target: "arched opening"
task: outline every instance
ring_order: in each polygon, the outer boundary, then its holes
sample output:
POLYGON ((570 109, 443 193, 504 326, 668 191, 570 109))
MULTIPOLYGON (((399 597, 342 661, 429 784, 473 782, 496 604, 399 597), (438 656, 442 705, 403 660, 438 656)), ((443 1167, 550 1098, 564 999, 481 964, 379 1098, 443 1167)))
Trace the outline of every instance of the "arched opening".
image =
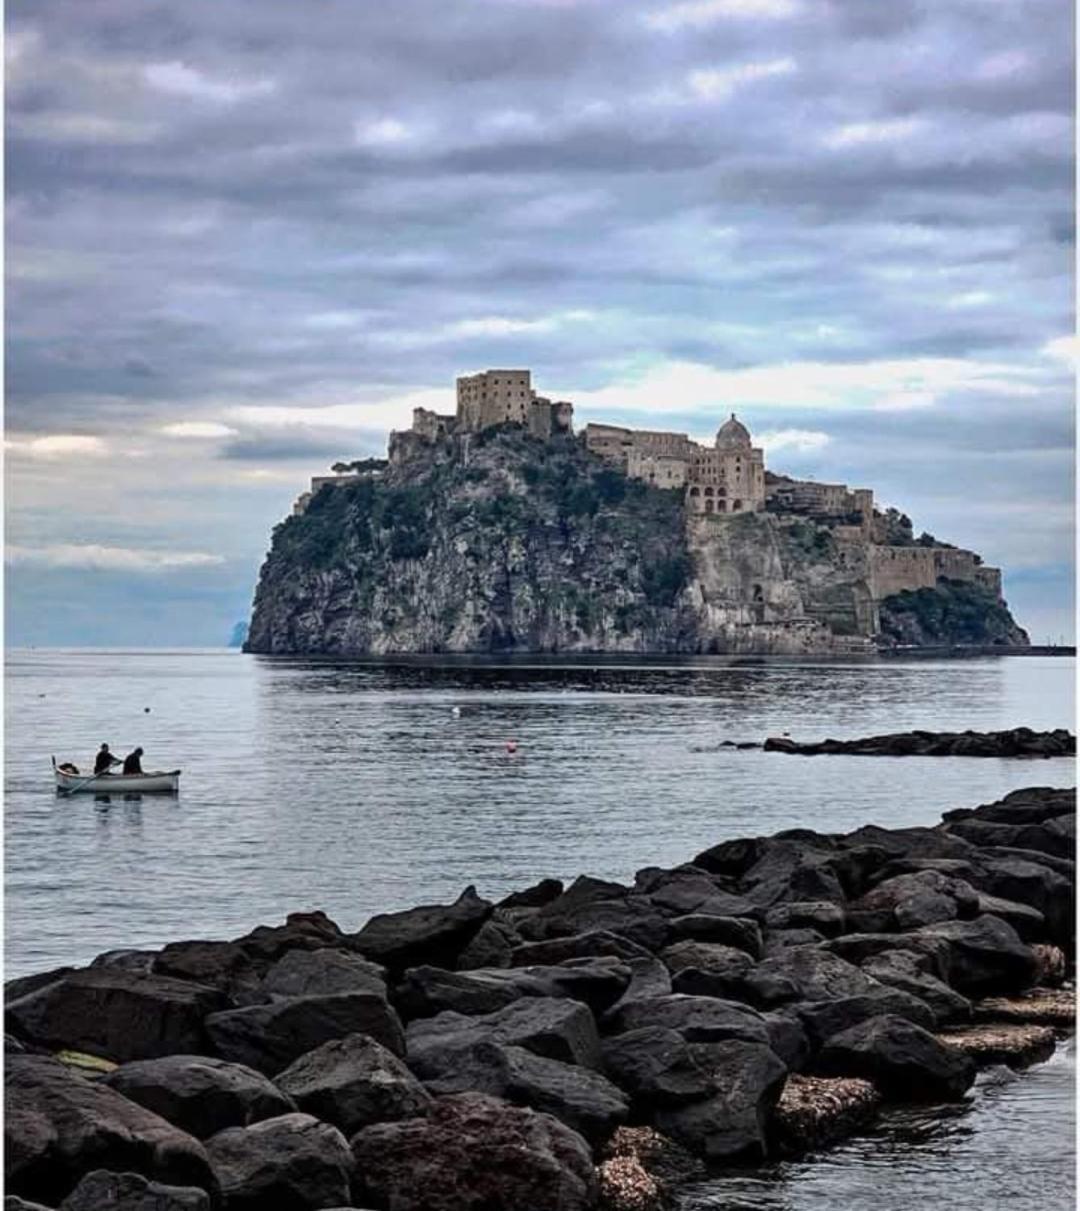
POLYGON ((695 498, 700 496, 700 489, 696 486, 692 486, 689 493, 690 497, 695 498))
POLYGON ((706 499, 704 503, 705 505, 705 512, 709 514, 713 513, 714 509, 714 502, 710 499, 706 499))
POLYGON ((732 511, 734 512, 742 510, 743 506, 743 502, 739 499, 735 499, 732 505, 732 511))
POLYGON ((719 500, 717 503, 717 511, 721 513, 727 513, 727 503, 723 500, 719 500))

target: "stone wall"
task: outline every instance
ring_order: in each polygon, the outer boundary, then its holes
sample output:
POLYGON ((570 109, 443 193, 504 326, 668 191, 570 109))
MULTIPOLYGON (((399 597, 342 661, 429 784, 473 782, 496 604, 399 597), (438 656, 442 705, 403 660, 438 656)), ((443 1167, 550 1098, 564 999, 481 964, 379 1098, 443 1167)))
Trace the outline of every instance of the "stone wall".
POLYGON ((957 548, 875 546, 871 547, 871 572, 874 595, 877 600, 902 592, 935 587, 939 578, 982 583, 1000 593, 1000 570, 983 567, 979 556, 970 551, 957 548))

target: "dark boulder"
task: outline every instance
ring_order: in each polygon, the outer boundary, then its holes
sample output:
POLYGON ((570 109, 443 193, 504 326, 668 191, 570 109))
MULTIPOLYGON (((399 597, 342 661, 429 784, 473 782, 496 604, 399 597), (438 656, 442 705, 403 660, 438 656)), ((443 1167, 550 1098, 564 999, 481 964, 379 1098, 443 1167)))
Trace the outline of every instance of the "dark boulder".
POLYGON ((467 971, 479 968, 511 966, 511 958, 514 948, 522 943, 521 936, 512 925, 493 916, 483 923, 478 931, 460 952, 456 962, 457 971, 467 971))
POLYGON ((945 826, 951 835, 958 836, 977 846, 998 846, 1031 850, 1070 860, 1075 859, 1075 815, 1057 817, 1043 823, 1014 824, 998 823, 977 819, 956 821, 945 826))
POLYGON ((197 1138, 204 1139, 230 1126, 244 1126, 260 1120, 292 1112, 296 1109, 292 1101, 262 1074, 249 1067, 206 1056, 177 1055, 152 1060, 134 1061, 123 1065, 104 1079, 104 1083, 123 1095, 197 1138))
POLYGON ((350 945, 366 957, 394 971, 421 965, 432 965, 452 968, 462 952, 492 913, 493 905, 479 897, 470 885, 452 905, 423 906, 399 912, 378 915, 372 918, 350 938, 350 945))
POLYGON ((112 1089, 79 1076, 49 1057, 7 1055, 5 1062, 5 1108, 4 1125, 6 1192, 56 1205, 87 1171, 99 1168, 135 1172, 167 1184, 199 1187, 216 1195, 217 1184, 202 1145, 197 1140, 112 1089))
POLYGON ((37 1202, 32 1202, 24 1199, 16 1195, 9 1194, 4 1197, 4 1211, 51 1211, 51 1209, 37 1202))
POLYGON ((329 995, 351 992, 371 992, 383 997, 387 995, 385 969, 355 954, 330 948, 320 948, 312 950, 298 949, 289 950, 269 968, 260 985, 261 992, 270 998, 329 995))
POLYGON ((957 809, 943 813, 942 820, 947 823, 963 820, 974 819, 996 823, 1017 824, 1040 824, 1056 817, 1073 814, 1076 810, 1076 793, 1074 788, 1065 789, 1032 787, 1019 789, 1005 796, 1001 801, 971 809, 957 809))
POLYGON ((974 1081, 976 1065, 958 1049, 945 1046, 926 1030, 902 1018, 887 1015, 868 1019, 830 1038, 819 1052, 815 1067, 824 1075, 854 1076, 870 1080, 888 1097, 903 1100, 958 1100, 974 1081))
POLYGON ((467 1093, 440 1098, 427 1118, 367 1127, 353 1138, 352 1146, 367 1195, 380 1206, 433 1211, 592 1211, 598 1191, 589 1147, 580 1135, 552 1117, 484 1095, 467 1093))
POLYGON ((600 956, 611 956, 626 960, 636 957, 648 957, 650 951, 624 937, 606 930, 593 930, 583 933, 517 945, 511 953, 511 965, 515 967, 540 966, 558 964, 570 959, 600 956))
POLYGON ((746 986, 756 1003, 771 1006, 793 1000, 816 1001, 856 996, 872 991, 879 986, 855 966, 820 946, 798 946, 785 949, 763 960, 746 977, 746 986))
POLYGON ((467 1016, 447 1011, 434 1017, 413 1021, 407 1028, 408 1063, 419 1074, 423 1073, 423 1058, 427 1049, 446 1046, 450 1039, 460 1043, 488 1040, 518 1046, 548 1058, 596 1069, 601 1067, 600 1044, 593 1015, 585 1005, 571 999, 523 998, 500 1010, 486 1015, 467 1016))
POLYGON ((126 949, 115 949, 98 954, 90 963, 91 968, 109 968, 120 969, 139 974, 152 974, 159 952, 150 950, 126 949))
POLYGON ((355 1034, 330 1041, 300 1057, 276 1077, 275 1083, 303 1111, 332 1124, 348 1135, 371 1123, 415 1117, 424 1114, 431 1105, 430 1095, 400 1059, 367 1035, 355 1034))
POLYGON ((162 976, 131 973, 121 969, 100 968, 80 970, 6 1005, 6 1026, 17 1035, 43 1045, 82 1051, 118 1062, 207 1050, 203 1019, 225 1003, 219 990, 162 976))
POLYGON ((1027 905, 984 893, 978 893, 978 913, 993 915, 1009 924, 1023 941, 1030 943, 1038 942, 1048 936, 1045 916, 1038 910, 1027 905))
POLYGON ((778 930, 812 929, 825 936, 835 936, 843 932, 845 927, 845 910, 840 904, 830 901, 819 901, 799 902, 779 903, 768 910, 765 922, 770 934, 778 930))
POLYGON ((659 1131, 713 1163, 760 1160, 766 1156, 768 1121, 782 1090, 787 1074, 786 1066, 767 1045, 735 1040, 690 1048, 697 1060, 710 1074, 714 1092, 706 1099, 681 1105, 660 1107, 654 1116, 654 1123, 659 1131))
POLYGON ((948 945, 945 940, 927 935, 867 932, 844 935, 826 942, 822 947, 850 963, 861 967, 871 957, 896 951, 912 951, 924 957, 928 971, 939 979, 946 980, 947 974, 948 945), (919 939, 913 944, 912 937, 919 939))
POLYGON ((971 1017, 972 1007, 970 1001, 932 973, 932 960, 924 954, 904 949, 895 949, 874 955, 863 962, 860 967, 867 975, 883 984, 918 998, 932 1010, 937 1026, 968 1021, 971 1017))
POLYGON ((679 1032, 664 1027, 646 1026, 606 1039, 602 1045, 605 1069, 615 1083, 630 1095, 639 1114, 648 1115, 656 1105, 673 1105, 705 1098, 714 1091, 711 1072, 694 1057, 690 1046, 679 1032))
POLYGON ((563 894, 564 886, 561 880, 554 878, 545 878, 530 887, 518 892, 511 893, 498 903, 498 909, 539 908, 563 894))
POLYGON ((616 1002, 601 1016, 600 1021, 605 1027, 612 1021, 616 1020, 621 1010, 632 1001, 668 995, 672 992, 672 983, 667 967, 658 959, 650 955, 628 959, 624 961, 631 971, 631 981, 621 998, 616 1002))
POLYGON ((669 921, 669 937, 672 942, 689 940, 722 944, 743 950, 754 958, 760 958, 763 952, 762 930, 756 921, 745 918, 719 916, 711 914, 696 913, 674 918, 669 921))
POLYGON ((760 859, 766 840, 765 838, 741 838, 722 842, 698 854, 693 860, 693 865, 714 874, 739 879, 760 859))
POLYGON ((642 999, 628 1003, 611 1022, 612 1033, 620 1034, 651 1026, 668 1028, 679 1033, 689 1042, 718 1042, 733 1039, 768 1044, 768 1034, 761 1014, 746 1005, 711 997, 672 994, 664 997, 642 999))
POLYGON ((538 911, 536 915, 520 923, 520 933, 530 941, 539 941, 601 930, 624 937, 649 951, 655 951, 664 945, 668 936, 667 921, 646 898, 629 896, 591 901, 575 907, 563 907, 570 892, 538 911))
POLYGON ((36 991, 50 984, 60 982, 66 977, 75 972, 83 969, 70 966, 64 966, 59 968, 15 978, 4 983, 4 1005, 9 1004, 32 992, 36 991))
POLYGON ((197 1187, 168 1185, 150 1181, 137 1173, 117 1173, 104 1170, 95 1170, 84 1177, 62 1203, 59 1211, 159 1211, 210 1211, 211 1201, 207 1192, 197 1187))
POLYGON ((802 1071, 811 1054, 811 1045, 805 1028, 797 1012, 791 1008, 770 1011, 762 1015, 766 1028, 771 1049, 783 1061, 790 1071, 802 1071))
POLYGON ((1046 862, 1011 856, 1003 857, 984 851, 979 858, 982 876, 979 888, 988 894, 1027 905, 1041 912, 1045 917, 1049 940, 1066 947, 1074 937, 1076 904, 1074 879, 1051 868, 1046 862))
POLYGON ((893 987, 880 986, 871 991, 843 998, 798 1003, 792 1007, 802 1024, 812 1047, 818 1048, 831 1036, 870 1018, 888 1014, 907 1020, 927 1030, 933 1030, 936 1025, 935 1015, 925 1003, 916 997, 893 987))
POLYGON ((870 824, 840 838, 844 848, 869 846, 881 852, 889 858, 920 858, 974 860, 978 855, 978 849, 962 839, 948 834, 939 829, 919 827, 888 829, 870 824))
POLYGON ((905 936, 909 948, 920 949, 924 944, 945 946, 946 981, 955 989, 966 995, 978 996, 1022 990, 1034 983, 1039 971, 1038 959, 1030 947, 1023 943, 1013 928, 1004 921, 994 916, 982 915, 970 921, 952 921, 925 927, 905 936))
POLYGON ((621 1090, 603 1075, 589 1069, 540 1056, 524 1048, 488 1040, 460 1044, 450 1041, 443 1047, 429 1046, 416 1070, 422 1073, 428 1091, 437 1095, 471 1092, 484 1093, 552 1115, 594 1144, 603 1143, 628 1116, 628 1100, 621 1090))
POLYGON ((825 935, 811 928, 769 930, 765 942, 765 956, 769 957, 791 947, 815 945, 826 941, 825 935))
POLYGON ((909 930, 940 921, 972 917, 978 914, 978 892, 967 881, 948 876, 940 871, 930 869, 893 876, 879 883, 851 905, 851 914, 882 913, 885 929, 909 930))
POLYGON ((397 1014, 382 997, 372 993, 347 993, 331 996, 293 998, 210 1015, 206 1020, 206 1029, 218 1054, 224 1058, 248 1065, 272 1077, 302 1055, 328 1041, 355 1033, 366 1033, 398 1055, 404 1054, 404 1036, 397 1014))
POLYGON ((264 970, 290 950, 297 949, 312 950, 326 947, 343 948, 348 946, 348 937, 323 911, 289 913, 283 925, 271 926, 260 925, 234 941, 250 958, 264 970))
POLYGON ((735 985, 754 965, 754 959, 744 950, 727 945, 688 940, 676 943, 661 952, 660 958, 673 975, 686 969, 693 968, 727 977, 735 985))
POLYGON ((218 989, 229 997, 242 1002, 261 998, 260 985, 264 969, 237 942, 193 940, 167 944, 155 957, 153 969, 155 974, 197 983, 218 989))
POLYGON ((221 1184, 225 1211, 298 1211, 347 1205, 351 1200, 351 1180, 356 1164, 351 1150, 340 1130, 307 1114, 293 1113, 241 1128, 229 1128, 207 1140, 207 1152, 221 1184))

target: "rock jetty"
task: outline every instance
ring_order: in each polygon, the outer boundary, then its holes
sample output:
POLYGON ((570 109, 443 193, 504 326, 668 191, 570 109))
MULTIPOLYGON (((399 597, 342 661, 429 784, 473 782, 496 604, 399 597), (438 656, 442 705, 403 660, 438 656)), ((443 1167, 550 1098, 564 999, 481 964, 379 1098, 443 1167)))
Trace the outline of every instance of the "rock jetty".
MULTIPOLYGON (((1038 758, 1076 756, 1076 737, 1066 729, 1039 732, 1023 727, 1003 731, 982 733, 969 730, 961 733, 917 731, 846 740, 827 739, 817 743, 798 743, 787 737, 771 737, 761 746, 765 751, 804 755, 838 754, 888 756, 956 756, 1014 758, 1038 758)), ((732 747, 757 747, 745 744, 736 744, 732 747)))
POLYGON ((582 875, 568 885, 549 878, 493 904, 468 887, 455 902, 383 914, 350 933, 320 912, 303 912, 229 941, 180 941, 155 951, 111 950, 84 968, 64 968, 12 981, 6 988, 5 1141, 8 1208, 222 1211, 358 1208, 418 1211, 660 1211, 688 1175, 824 1145, 865 1122, 879 1104, 900 1100, 954 1101, 965 1096, 981 1062, 1030 1062, 1046 1056, 1055 1034, 1071 1028, 1075 873, 1071 844, 1075 791, 1032 787, 926 828, 864 828, 842 835, 802 830, 720 842, 675 869, 644 868, 630 885, 582 875))

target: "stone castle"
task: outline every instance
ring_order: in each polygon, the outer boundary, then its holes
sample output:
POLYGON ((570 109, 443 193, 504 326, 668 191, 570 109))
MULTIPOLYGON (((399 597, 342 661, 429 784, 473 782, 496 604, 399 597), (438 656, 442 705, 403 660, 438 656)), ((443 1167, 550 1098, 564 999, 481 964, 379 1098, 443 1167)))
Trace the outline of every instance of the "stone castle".
MULTIPOLYGON (((796 479, 766 471, 763 450, 753 445, 749 429, 733 414, 719 427, 713 446, 702 445, 683 433, 632 429, 589 422, 578 438, 590 452, 627 476, 659 488, 682 493, 688 524, 697 529, 735 515, 766 512, 796 522, 802 518, 827 529, 840 548, 840 562, 863 569, 867 591, 867 628, 873 634, 876 603, 901 591, 935 587, 940 578, 981 584, 1001 596, 1001 570, 984 566, 980 556, 969 550, 933 543, 897 542, 889 515, 876 510, 872 489, 796 479)), ((506 423, 521 425, 542 441, 573 437, 573 404, 537 395, 527 369, 493 369, 456 379, 456 413, 447 416, 424 408, 414 408, 411 429, 390 434, 389 463, 401 464, 453 438, 463 438, 467 458, 469 436, 506 423)), ((304 513, 314 494, 324 487, 344 485, 381 472, 375 468, 354 473, 312 478, 310 490, 297 499, 293 513, 304 513)))

